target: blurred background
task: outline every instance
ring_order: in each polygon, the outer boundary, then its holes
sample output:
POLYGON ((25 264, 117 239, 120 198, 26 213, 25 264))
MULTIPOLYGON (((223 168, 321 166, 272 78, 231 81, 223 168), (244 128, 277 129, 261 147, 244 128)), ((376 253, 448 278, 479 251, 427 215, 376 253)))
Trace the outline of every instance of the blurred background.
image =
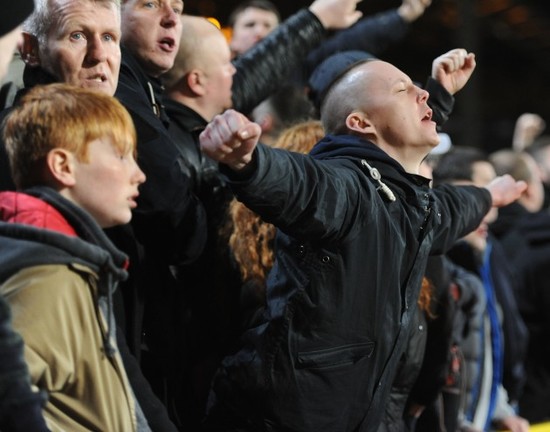
MULTIPOLYGON (((454 114, 444 128, 455 144, 473 145, 490 151, 510 146, 515 122, 519 115, 526 112, 537 113, 550 125, 550 1, 542 0, 434 0, 424 15, 414 22, 405 40, 386 51, 380 57, 396 65, 414 79, 423 83, 430 72, 432 59, 455 47, 463 47, 476 53, 477 69, 467 87, 458 94, 454 114)), ((231 10, 241 0, 185 0, 186 13, 214 17, 224 26, 231 10)), ((362 0, 358 8, 366 15, 397 7, 402 3, 398 0, 362 0)), ((306 7, 313 1, 295 0, 272 0, 277 5, 284 19, 302 7, 306 7)))

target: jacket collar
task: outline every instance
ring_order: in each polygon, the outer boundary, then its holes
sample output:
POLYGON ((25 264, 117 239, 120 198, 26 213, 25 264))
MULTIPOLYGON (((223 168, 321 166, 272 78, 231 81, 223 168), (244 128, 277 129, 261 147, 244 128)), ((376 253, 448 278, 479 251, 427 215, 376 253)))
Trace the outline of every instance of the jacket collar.
POLYGON ((169 119, 166 113, 164 105, 164 88, 160 79, 147 75, 137 60, 129 50, 123 46, 121 46, 121 56, 122 54, 121 68, 131 75, 134 75, 134 79, 138 81, 142 86, 143 90, 146 94, 150 104, 151 110, 162 122, 167 128, 169 124, 169 119))
POLYGON ((183 130, 186 130, 192 132, 202 132, 208 123, 201 115, 189 107, 177 101, 167 98, 165 101, 166 109, 171 121, 179 124, 183 130))
POLYGON ((368 175, 373 176, 371 169, 374 168, 380 173, 382 183, 388 181, 392 183, 406 195, 413 195, 419 192, 416 188, 421 187, 421 193, 425 193, 425 189, 429 188, 430 179, 417 175, 406 172, 402 165, 373 143, 354 135, 328 135, 313 147, 310 154, 313 158, 320 160, 325 160, 337 158, 345 158, 354 160, 368 175))
POLYGON ((371 142, 352 135, 328 135, 314 146, 310 153, 315 159, 327 159, 339 157, 350 157, 362 159, 366 159, 370 161, 379 161, 392 166, 396 169, 404 172, 403 168, 396 160, 392 158, 385 152, 371 142))

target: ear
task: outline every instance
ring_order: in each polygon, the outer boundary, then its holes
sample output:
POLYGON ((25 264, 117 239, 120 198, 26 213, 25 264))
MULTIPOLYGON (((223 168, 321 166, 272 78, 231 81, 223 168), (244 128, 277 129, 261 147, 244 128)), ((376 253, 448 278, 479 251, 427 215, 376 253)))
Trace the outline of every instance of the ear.
POLYGON ((26 32, 22 32, 23 37, 23 41, 21 45, 20 50, 21 57, 25 63, 32 67, 40 66, 39 50, 39 46, 37 38, 33 35, 26 32))
POLYGON ((187 84, 191 91, 197 95, 204 96, 206 92, 204 87, 206 78, 203 72, 199 69, 192 69, 187 75, 186 80, 187 78, 187 84))
POLYGON ((72 153, 60 148, 53 149, 47 154, 46 161, 48 173, 56 182, 63 187, 71 187, 75 185, 76 181, 75 170, 76 170, 75 157, 72 153))
POLYGON ((365 113, 358 111, 356 111, 349 114, 346 119, 346 125, 349 130, 357 132, 363 135, 370 135, 375 133, 376 129, 369 120, 365 113))
POLYGON ((275 123, 273 115, 266 113, 265 113, 258 118, 254 121, 259 124, 262 130, 262 133, 267 133, 271 132, 274 128, 274 123, 275 123))

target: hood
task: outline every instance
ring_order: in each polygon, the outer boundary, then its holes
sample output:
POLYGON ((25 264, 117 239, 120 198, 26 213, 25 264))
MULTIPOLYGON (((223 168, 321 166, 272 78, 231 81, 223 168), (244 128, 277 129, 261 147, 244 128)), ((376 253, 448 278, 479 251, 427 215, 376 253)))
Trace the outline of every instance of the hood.
POLYGON ((393 166, 394 168, 405 172, 401 165, 394 159, 370 141, 365 140, 353 135, 327 135, 312 148, 310 155, 315 158, 321 160, 340 157, 366 159, 370 161, 380 161, 393 166))
POLYGON ((110 343, 113 328, 112 317, 113 303, 112 296, 119 282, 127 278, 126 270, 128 263, 127 256, 118 250, 91 216, 82 209, 66 199, 52 189, 45 187, 35 187, 27 190, 23 193, 11 192, 0 193, 0 254, 2 262, 0 269, 0 283, 24 268, 41 265, 76 264, 86 266, 99 275, 98 289, 101 302, 105 304, 106 314, 109 323, 105 340, 105 351, 113 355, 114 349, 110 343))
POLYGON ((0 220, 6 222, 27 225, 58 232, 69 236, 76 237, 77 235, 74 229, 70 226, 65 218, 52 206, 44 201, 30 195, 22 193, 10 192, 0 193, 0 220))
POLYGON ((398 161, 394 159, 381 149, 371 142, 352 135, 327 135, 312 148, 310 155, 314 158, 320 160, 326 160, 338 158, 343 158, 352 160, 378 184, 377 189, 391 201, 395 200, 394 194, 395 190, 406 195, 415 194, 414 186, 428 186, 430 180, 418 175, 407 173, 398 161), (389 192, 386 183, 396 187, 390 187, 389 192))

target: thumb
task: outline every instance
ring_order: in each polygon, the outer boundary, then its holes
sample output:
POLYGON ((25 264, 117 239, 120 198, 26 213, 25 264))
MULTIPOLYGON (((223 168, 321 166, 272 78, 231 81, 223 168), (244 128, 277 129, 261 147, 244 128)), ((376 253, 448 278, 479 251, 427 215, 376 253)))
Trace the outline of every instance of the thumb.
POLYGON ((239 129, 238 134, 239 138, 243 140, 255 139, 260 137, 262 131, 260 126, 255 123, 251 122, 244 125, 244 126, 239 129))

